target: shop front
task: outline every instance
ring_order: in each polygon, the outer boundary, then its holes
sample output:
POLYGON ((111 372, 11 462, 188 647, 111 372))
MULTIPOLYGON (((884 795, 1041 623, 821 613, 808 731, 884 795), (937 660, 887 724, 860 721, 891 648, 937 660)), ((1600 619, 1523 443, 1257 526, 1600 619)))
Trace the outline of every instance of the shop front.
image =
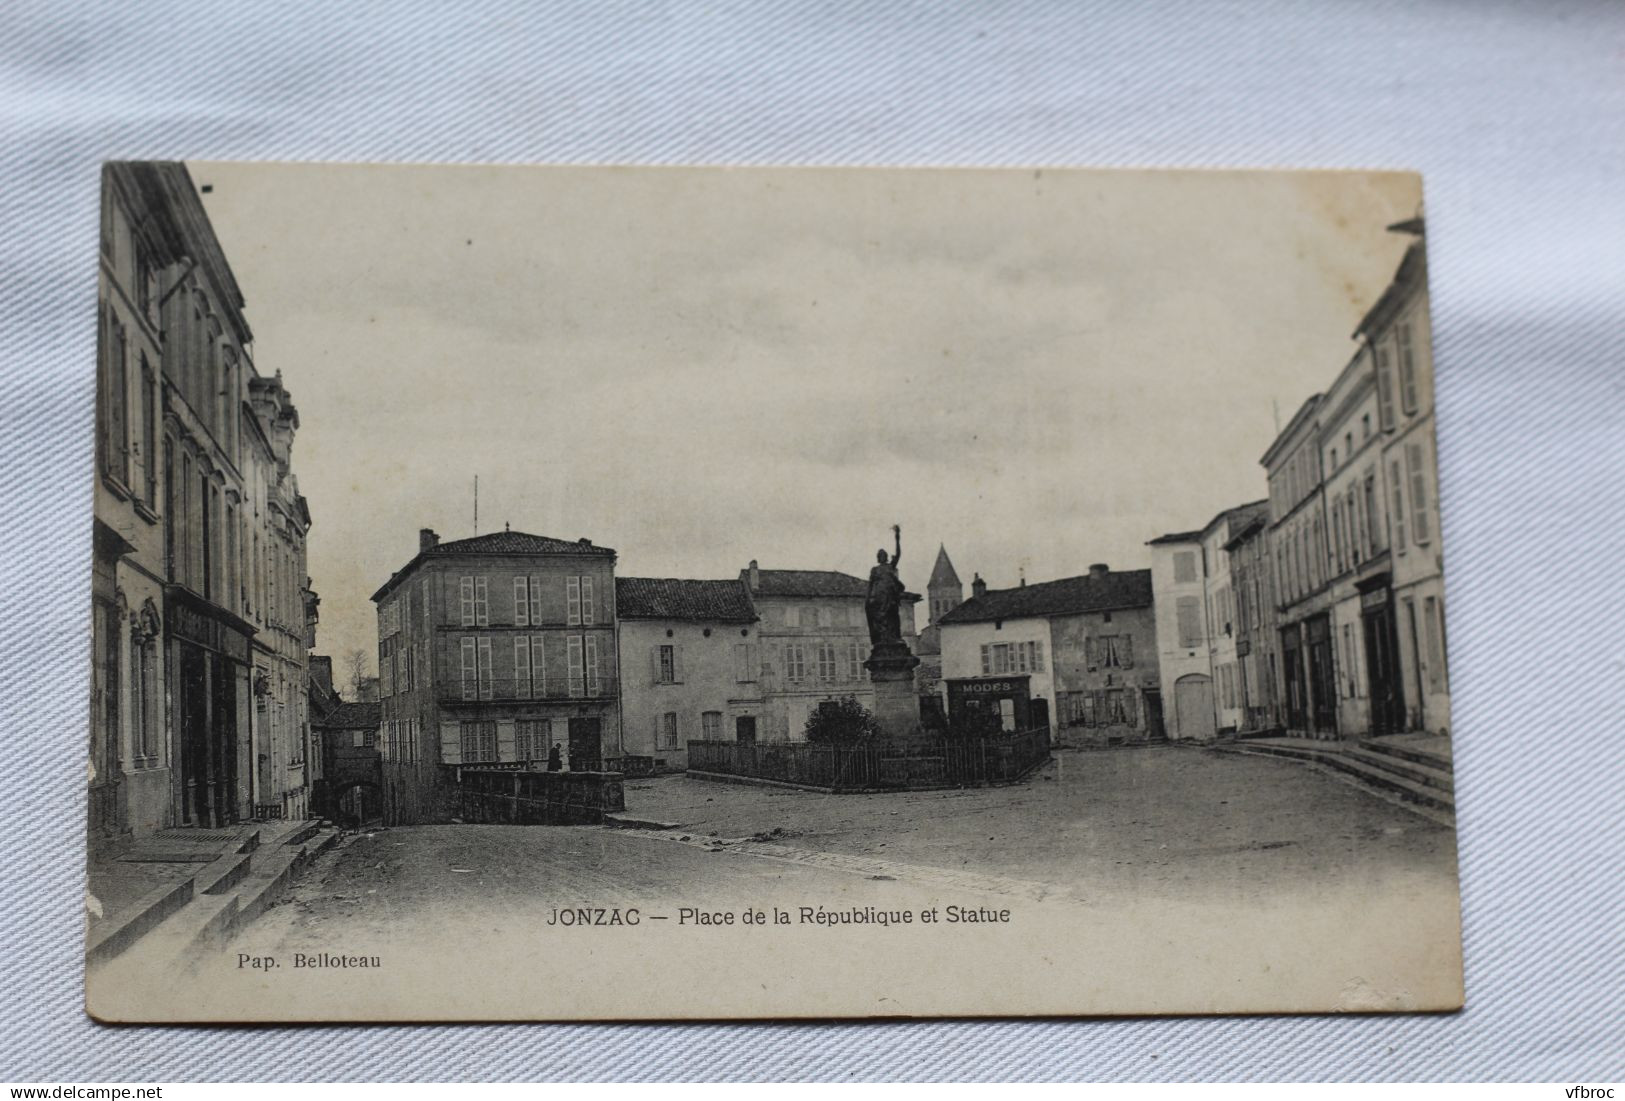
POLYGON ((978 715, 990 715, 997 718, 1000 730, 1010 733, 1048 726, 1050 721, 1048 701, 1042 697, 1032 698, 1030 691, 1030 677, 1026 674, 1013 676, 994 676, 950 679, 946 681, 948 698, 948 720, 951 728, 960 727, 978 715))
POLYGON ((244 763, 249 749, 244 714, 249 697, 250 648, 253 626, 175 585, 166 591, 165 625, 168 637, 176 755, 172 795, 177 825, 213 828, 240 821, 252 814, 251 776, 244 763))
POLYGON ((1371 709, 1371 733, 1378 736, 1400 732, 1404 729, 1405 707, 1401 672, 1398 657, 1398 635, 1389 575, 1385 573, 1360 583, 1360 606, 1371 709))

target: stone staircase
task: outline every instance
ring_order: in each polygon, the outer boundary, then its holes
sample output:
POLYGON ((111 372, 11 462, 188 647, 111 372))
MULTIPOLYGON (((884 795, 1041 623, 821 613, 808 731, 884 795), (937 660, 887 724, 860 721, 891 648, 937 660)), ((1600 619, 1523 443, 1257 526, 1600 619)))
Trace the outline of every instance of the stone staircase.
POLYGON ((1320 741, 1302 738, 1274 737, 1247 739, 1217 747, 1220 751, 1286 758, 1319 765, 1364 788, 1402 801, 1434 820, 1454 826, 1454 791, 1452 766, 1447 739, 1401 736, 1365 739, 1357 742, 1320 741))
POLYGON ((111 912, 92 918, 86 946, 86 969, 138 969, 145 973, 174 973, 187 968, 206 952, 224 945, 277 900, 299 870, 338 840, 338 831, 314 821, 266 822, 224 831, 168 830, 143 840, 115 862, 91 869, 90 892, 116 897, 121 885, 127 897, 111 912))

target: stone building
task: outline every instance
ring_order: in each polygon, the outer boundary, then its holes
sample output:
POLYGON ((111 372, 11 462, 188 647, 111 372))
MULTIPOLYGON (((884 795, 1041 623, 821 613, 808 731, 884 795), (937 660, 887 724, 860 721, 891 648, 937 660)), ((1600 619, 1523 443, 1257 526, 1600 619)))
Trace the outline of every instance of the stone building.
POLYGON ((620 577, 615 579, 625 755, 651 758, 657 770, 687 768, 687 744, 690 740, 756 742, 762 721, 761 646, 757 631, 757 614, 742 580, 691 580, 620 577))
POLYGON ((1323 397, 1316 393, 1305 402, 1261 458, 1269 478, 1271 525, 1269 536, 1276 569, 1285 729, 1293 735, 1329 739, 1338 737, 1338 702, 1336 661, 1331 618, 1332 596, 1328 588, 1330 570, 1325 527, 1320 425, 1323 397))
POLYGON ((1007 731, 1021 724, 1019 703, 1025 697, 1027 725, 1053 727, 1056 745, 1111 744, 1159 740, 1165 736, 1151 570, 1112 571, 1104 564, 1095 564, 1086 575, 992 591, 977 579, 971 599, 944 614, 941 621, 943 673, 952 721, 962 700, 984 699, 998 706, 1007 731))
POLYGON ((418 553, 372 595, 378 610, 380 735, 386 823, 431 822, 449 816, 457 765, 545 761, 556 743, 566 767, 579 771, 601 770, 604 758, 623 756, 616 636, 614 551, 583 538, 574 542, 507 530, 443 544, 432 530, 421 530, 418 553))
POLYGON ((1424 227, 1419 219, 1389 228, 1415 236, 1390 285, 1360 323, 1357 333, 1371 350, 1375 366, 1383 477, 1388 493, 1391 581, 1405 726, 1410 729, 1449 732, 1449 687, 1446 659, 1443 570, 1437 488, 1434 479, 1436 449, 1433 410, 1433 370, 1424 227))
POLYGON ((1217 733, 1216 697, 1214 693, 1206 579, 1203 564, 1203 532, 1185 531, 1165 534, 1149 541, 1160 689, 1165 705, 1165 727, 1175 740, 1210 741, 1217 733))
POLYGON ((342 825, 354 827, 383 817, 381 760, 378 739, 381 720, 380 704, 373 702, 341 702, 312 721, 323 763, 323 813, 342 825))
POLYGON ((1243 715, 1238 734, 1274 733, 1281 725, 1278 622, 1272 557, 1268 539, 1269 515, 1266 507, 1253 513, 1244 523, 1233 524, 1230 540, 1225 544, 1235 601, 1236 624, 1235 649, 1243 697, 1243 715))
MULTIPOLYGON (((761 711, 756 733, 761 740, 802 741, 805 723, 819 703, 850 695, 872 711, 875 705, 875 694, 864 665, 870 650, 865 613, 866 580, 836 571, 761 569, 755 560, 739 574, 758 618, 761 711)), ((907 593, 900 609, 903 638, 912 651, 917 645, 913 607, 920 597, 907 593)))
POLYGON ((1342 370, 1322 400, 1319 434, 1327 544, 1326 557, 1333 641, 1338 735, 1346 739, 1390 733, 1403 728, 1404 705, 1397 658, 1391 582, 1387 489, 1382 474, 1382 444, 1373 353, 1363 346, 1342 370))
POLYGON ((90 809, 92 837, 107 840, 148 834, 167 825, 221 826, 262 814, 301 814, 317 771, 304 714, 306 649, 316 610, 307 582, 304 543, 311 522, 287 462, 297 417, 277 381, 279 413, 270 420, 253 395, 268 382, 255 371, 242 296, 185 166, 171 163, 127 163, 104 168, 98 337, 98 391, 90 809), (278 654, 289 709, 282 740, 273 745, 256 719, 255 640, 266 630, 276 635, 265 652, 278 654), (260 437, 278 439, 273 475, 253 467, 260 437), (273 521, 256 502, 273 497, 284 516, 273 521), (257 762, 267 755, 277 766, 268 784, 257 762))
POLYGON ((1208 652, 1213 681, 1216 732, 1221 735, 1233 735, 1244 725, 1247 702, 1247 688, 1237 648, 1237 613, 1236 588, 1226 547, 1235 533, 1259 516, 1268 514, 1268 502, 1261 500, 1221 511, 1202 529, 1201 540, 1205 611, 1208 628, 1208 652))

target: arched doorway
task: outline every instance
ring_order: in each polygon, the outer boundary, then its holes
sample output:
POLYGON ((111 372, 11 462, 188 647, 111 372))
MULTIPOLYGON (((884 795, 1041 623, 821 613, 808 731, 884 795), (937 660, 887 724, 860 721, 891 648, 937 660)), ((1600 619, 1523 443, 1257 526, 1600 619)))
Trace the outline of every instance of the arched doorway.
POLYGON ((341 789, 335 802, 335 819, 342 828, 357 828, 382 818, 382 792, 378 785, 368 782, 355 782, 341 789))
POLYGON ((1216 733, 1213 691, 1210 677, 1203 674, 1189 674, 1178 679, 1175 684, 1175 710, 1174 723, 1177 736, 1182 739, 1212 740, 1216 733))

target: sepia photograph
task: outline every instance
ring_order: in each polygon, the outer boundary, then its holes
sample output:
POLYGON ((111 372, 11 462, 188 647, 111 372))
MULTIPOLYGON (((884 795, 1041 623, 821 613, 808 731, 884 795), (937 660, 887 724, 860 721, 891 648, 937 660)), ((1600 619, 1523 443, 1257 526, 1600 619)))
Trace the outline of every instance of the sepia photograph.
POLYGON ((119 161, 103 166, 98 286, 85 965, 87 1011, 105 1023, 717 1019, 1452 1011, 1464 1000, 1423 181, 1406 172, 469 166, 119 161))

